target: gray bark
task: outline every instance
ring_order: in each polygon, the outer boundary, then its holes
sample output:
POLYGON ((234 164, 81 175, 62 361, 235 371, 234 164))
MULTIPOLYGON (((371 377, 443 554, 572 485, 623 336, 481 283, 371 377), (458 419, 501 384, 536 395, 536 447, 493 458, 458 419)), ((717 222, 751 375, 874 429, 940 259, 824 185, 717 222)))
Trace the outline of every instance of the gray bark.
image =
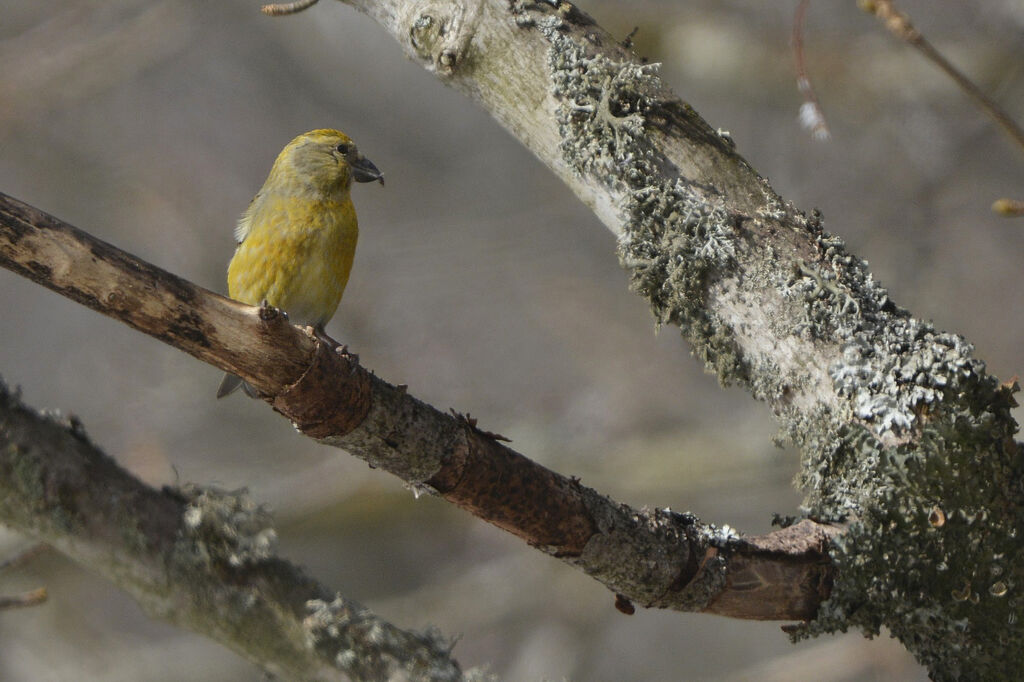
POLYGON ((195 487, 155 490, 135 479, 89 441, 79 421, 39 413, 27 407, 0 381, 0 521, 44 541, 128 591, 148 613, 217 640, 273 674, 289 680, 402 680, 445 681, 466 679, 450 654, 451 645, 436 632, 414 633, 397 628, 354 601, 332 592, 274 553, 275 536, 268 513, 251 501, 246 493, 195 487))

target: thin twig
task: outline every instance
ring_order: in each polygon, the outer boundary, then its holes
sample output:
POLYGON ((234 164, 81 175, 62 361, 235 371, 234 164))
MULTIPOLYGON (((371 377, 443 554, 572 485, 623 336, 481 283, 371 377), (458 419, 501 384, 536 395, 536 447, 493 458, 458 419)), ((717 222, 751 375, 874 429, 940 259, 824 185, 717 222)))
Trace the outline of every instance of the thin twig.
POLYGON ((281 16, 295 14, 305 10, 317 4, 318 0, 295 0, 294 2, 284 3, 274 3, 261 6, 261 12, 270 16, 281 16))
MULTIPOLYGON (((34 590, 15 596, 8 597, 0 596, 0 610, 29 607, 39 605, 47 600, 48 594, 45 587, 41 587, 34 590)), ((45 543, 36 543, 11 557, 0 562, 0 571, 18 567, 26 563, 50 547, 45 543)))
POLYGON ((1006 217, 1017 217, 1024 216, 1024 201, 1006 198, 1000 198, 993 203, 992 208, 994 212, 1006 217))
POLYGON ((858 0, 858 4, 863 11, 873 14, 884 22, 886 28, 894 35, 915 48, 945 73, 997 123, 1024 150, 1024 131, 1018 123, 964 74, 955 67, 930 43, 925 39, 906 14, 896 9, 892 0, 858 0))
POLYGON ((803 44, 803 24, 809 0, 801 0, 796 10, 794 17, 792 41, 797 78, 797 84, 804 101, 800 108, 799 119, 802 127, 810 131, 814 140, 825 141, 830 139, 831 135, 822 109, 818 101, 807 73, 803 44))
POLYGON ((12 597, 0 597, 0 610, 6 610, 16 608, 22 608, 36 606, 46 601, 48 597, 47 589, 43 587, 12 597))

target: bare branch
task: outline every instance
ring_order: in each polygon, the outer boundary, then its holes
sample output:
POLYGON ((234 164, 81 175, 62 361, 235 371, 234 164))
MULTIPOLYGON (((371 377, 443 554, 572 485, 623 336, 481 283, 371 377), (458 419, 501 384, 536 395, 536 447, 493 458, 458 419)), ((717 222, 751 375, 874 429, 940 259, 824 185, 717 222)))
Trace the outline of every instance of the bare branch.
MULTIPOLYGON (((59 420, 28 408, 0 382, 0 521, 46 542, 129 592, 149 614, 214 638, 277 676, 298 680, 462 680, 464 675, 449 654, 451 645, 435 633, 420 634, 397 629, 356 602, 337 595, 273 553, 274 534, 267 514, 244 494, 197 488, 155 490, 137 480, 89 442, 78 420, 59 420)), ((0 603, 0 608, 31 605, 45 598, 45 591, 0 603)))
POLYGON ((910 20, 909 16, 897 9, 891 0, 858 0, 859 5, 863 11, 873 14, 882 21, 889 32, 917 50, 953 80, 985 113, 989 115, 1020 148, 1024 151, 1024 129, 1004 110, 968 77, 959 70, 926 39, 910 20))
POLYGON ((833 529, 809 521, 762 537, 743 538, 725 526, 721 529, 701 523, 694 516, 663 510, 635 511, 523 457, 480 429, 467 417, 450 415, 427 405, 354 363, 349 354, 333 352, 312 336, 257 308, 233 302, 159 269, 27 205, 0 194, 0 265, 239 376, 266 395, 266 400, 307 435, 343 449, 427 492, 432 492, 586 572, 618 594, 647 606, 716 613, 740 618, 802 620, 811 618, 830 588, 831 572, 823 551, 833 529))
POLYGON ((316 4, 319 0, 295 0, 297 1, 286 3, 278 3, 263 5, 260 11, 270 16, 283 16, 298 13, 307 9, 316 4))
POLYGON ((15 608, 25 608, 39 605, 45 602, 48 598, 47 589, 43 587, 12 597, 0 597, 0 610, 7 610, 15 608))

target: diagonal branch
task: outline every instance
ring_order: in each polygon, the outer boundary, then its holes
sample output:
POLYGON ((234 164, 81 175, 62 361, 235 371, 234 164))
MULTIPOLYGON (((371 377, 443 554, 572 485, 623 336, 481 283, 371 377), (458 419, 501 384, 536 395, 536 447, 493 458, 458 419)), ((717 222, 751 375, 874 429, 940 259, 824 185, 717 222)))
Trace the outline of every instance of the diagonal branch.
POLYGON ((478 429, 467 419, 446 414, 425 404, 354 363, 351 356, 331 350, 278 315, 229 300, 148 264, 36 209, 0 194, 0 264, 37 282, 242 378, 267 395, 267 402, 309 436, 345 450, 423 490, 430 491, 588 573, 625 598, 656 607, 708 612, 743 618, 801 620, 810 618, 828 592, 831 574, 823 549, 833 530, 808 521, 762 537, 742 538, 729 529, 703 524, 691 515, 662 510, 635 511, 525 458, 478 429))
POLYGON ((1011 115, 1004 110, 977 85, 951 62, 929 42, 910 20, 909 16, 896 8, 893 0, 859 0, 858 4, 864 11, 874 15, 884 23, 886 29, 899 39, 916 49, 957 84, 965 94, 973 100, 980 109, 990 116, 1019 147, 1024 151, 1024 131, 1011 115))
MULTIPOLYGON (((128 591, 148 613, 217 640, 274 674, 290 680, 377 680, 402 679, 436 682, 466 679, 450 654, 451 645, 434 632, 421 634, 398 629, 355 602, 334 593, 273 553, 274 534, 265 511, 250 502, 244 492, 229 493, 212 489, 156 490, 137 480, 89 442, 78 420, 43 415, 27 407, 0 382, 0 521, 40 539, 128 591)), ((45 598, 43 593, 23 595, 20 607, 45 598)))
POLYGON ((0 610, 4 610, 18 608, 25 608, 39 605, 45 602, 48 596, 46 588, 37 588, 37 589, 15 596, 0 596, 0 610))

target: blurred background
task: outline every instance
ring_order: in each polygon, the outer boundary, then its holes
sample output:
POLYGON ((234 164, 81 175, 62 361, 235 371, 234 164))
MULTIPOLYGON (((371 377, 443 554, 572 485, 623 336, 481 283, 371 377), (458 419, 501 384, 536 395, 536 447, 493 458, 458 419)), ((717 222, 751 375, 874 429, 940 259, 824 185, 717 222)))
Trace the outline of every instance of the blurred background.
MULTIPOLYGON (((328 332, 351 346, 366 366, 439 408, 473 413, 483 428, 508 435, 519 452, 627 503, 673 507, 751 533, 766 532, 773 512, 796 514, 802 496, 791 487, 799 456, 772 444, 776 429, 763 405, 707 376, 673 328, 656 333, 644 301, 629 293, 609 232, 547 170, 483 112, 402 56, 399 46, 373 22, 341 3, 325 2, 295 17, 265 18, 256 0, 3 0, 0 48, 0 189, 198 284, 223 292, 235 220, 262 183, 277 152, 296 134, 318 127, 341 127, 387 175, 387 186, 355 187, 362 234, 351 282, 328 332)), ((155 486, 180 480, 248 489, 276 511, 282 554, 402 627, 439 626, 447 635, 463 635, 454 652, 465 667, 485 665, 506 680, 924 680, 923 672, 887 634, 870 641, 855 633, 791 645, 778 625, 665 612, 618 613, 606 588, 441 501, 414 497, 396 478, 298 435, 264 404, 240 397, 215 401, 219 371, 5 271, 0 271, 0 376, 22 387, 27 403, 77 413, 96 444, 155 486)), ((662 76, 715 127, 731 131, 741 153, 787 198, 803 209, 822 208, 828 229, 844 237, 901 306, 975 342, 978 354, 1002 380, 1022 371, 1024 223, 995 217, 988 207, 998 196, 1024 197, 1024 155, 941 74, 846 0, 818 0, 809 7, 805 40, 808 67, 834 138, 817 144, 796 122, 799 104, 789 44, 795 0, 653 0, 629 3, 592 0, 581 7, 623 38, 637 25, 636 51, 664 64, 662 76)), ((39 608, 0 613, 0 680, 251 680, 260 671, 213 642, 149 619, 127 595, 52 551, 0 576, 2 595, 47 585, 52 599, 39 608)), ((1024 1, 907 0, 901 4, 931 40, 1019 119, 1024 119, 1024 1)), ((30 541, 2 530, 0 557, 16 553, 30 541)))

